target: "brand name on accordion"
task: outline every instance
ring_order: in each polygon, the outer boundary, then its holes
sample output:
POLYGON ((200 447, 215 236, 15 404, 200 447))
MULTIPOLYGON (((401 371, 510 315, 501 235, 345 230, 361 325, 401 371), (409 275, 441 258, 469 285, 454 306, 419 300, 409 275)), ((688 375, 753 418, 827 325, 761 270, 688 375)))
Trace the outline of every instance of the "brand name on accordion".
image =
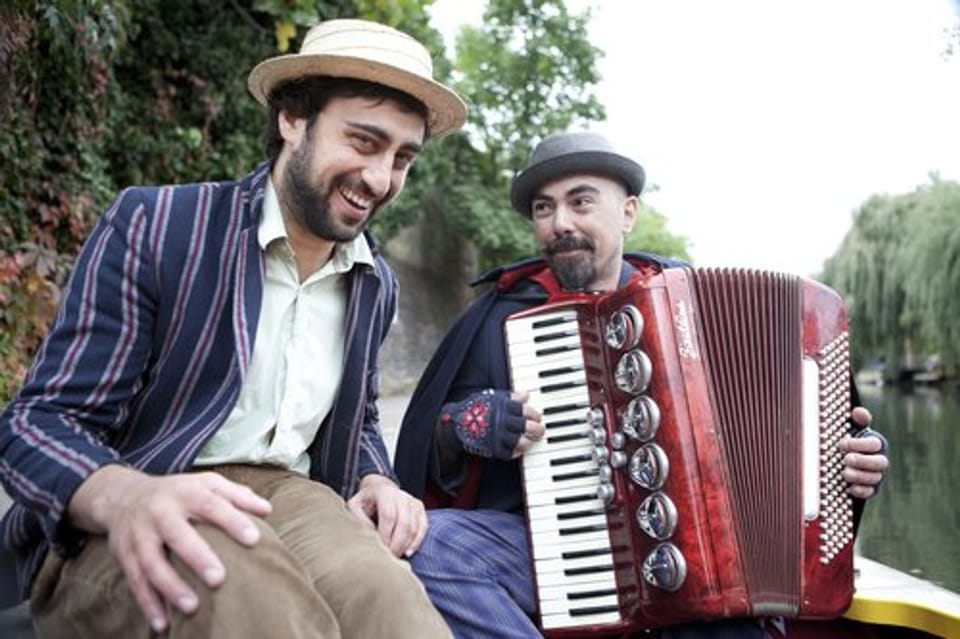
POLYGON ((681 357, 689 359, 697 359, 698 355, 696 350, 690 325, 689 312, 685 301, 681 300, 676 305, 676 311, 674 317, 675 325, 678 338, 678 350, 681 357))

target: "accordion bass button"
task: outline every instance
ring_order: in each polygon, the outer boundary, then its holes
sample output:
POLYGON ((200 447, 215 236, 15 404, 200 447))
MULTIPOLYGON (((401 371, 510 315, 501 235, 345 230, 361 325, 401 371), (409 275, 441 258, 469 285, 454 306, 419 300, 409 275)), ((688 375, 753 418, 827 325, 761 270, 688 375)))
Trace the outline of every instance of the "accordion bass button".
POLYGON ((595 446, 591 454, 592 459, 598 464, 605 463, 609 456, 609 452, 607 448, 603 445, 595 446))
POLYGON ((605 463, 599 463, 598 466, 598 477, 601 484, 611 484, 613 477, 613 471, 609 464, 605 463))
POLYGON ((605 482, 598 485, 597 490, 597 497, 606 505, 610 505, 613 501, 615 497, 615 489, 612 483, 605 482))
POLYGON ((611 435, 610 439, 610 443, 611 447, 615 450, 622 450, 625 448, 626 440, 626 436, 621 432, 616 432, 611 435))
POLYGON ((589 426, 594 429, 600 428, 602 430, 606 420, 602 408, 594 406, 588 410, 586 416, 586 420, 589 426))
POLYGON ((610 465, 614 468, 622 468, 626 466, 628 462, 628 458, 626 453, 622 451, 613 451, 610 455, 610 465))
POLYGON ((596 446, 601 446, 605 444, 606 440, 606 433, 605 429, 601 426, 594 426, 589 432, 588 436, 592 444, 596 446))

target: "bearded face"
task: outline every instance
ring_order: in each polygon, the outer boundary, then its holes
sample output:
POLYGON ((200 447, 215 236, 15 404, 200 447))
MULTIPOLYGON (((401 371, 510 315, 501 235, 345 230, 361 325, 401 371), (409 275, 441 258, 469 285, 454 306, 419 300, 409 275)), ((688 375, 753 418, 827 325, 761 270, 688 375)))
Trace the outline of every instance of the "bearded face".
POLYGON ((595 262, 595 247, 591 241, 585 237, 561 236, 549 242, 544 248, 544 255, 555 277, 564 289, 570 291, 580 291, 589 290, 597 279, 597 266, 595 262))
POLYGON ((373 208, 364 221, 354 224, 334 220, 331 214, 331 199, 335 193, 352 193, 371 200, 375 197, 361 180, 342 175, 334 177, 327 183, 314 183, 310 177, 316 174, 313 169, 311 149, 313 142, 311 128, 303 141, 292 153, 283 175, 283 186, 280 192, 280 196, 284 209, 303 227, 315 236, 334 242, 347 242, 353 240, 362 232, 376 212, 378 206, 373 208))

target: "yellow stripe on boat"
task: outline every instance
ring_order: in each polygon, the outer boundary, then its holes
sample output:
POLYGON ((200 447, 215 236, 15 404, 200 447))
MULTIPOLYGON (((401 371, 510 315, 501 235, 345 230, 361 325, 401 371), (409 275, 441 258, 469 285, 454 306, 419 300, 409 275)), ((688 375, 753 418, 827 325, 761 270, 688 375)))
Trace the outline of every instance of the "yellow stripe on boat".
POLYGON ((911 628, 946 638, 960 638, 960 595, 931 583, 872 560, 859 556, 855 558, 856 578, 855 585, 856 591, 851 606, 844 616, 862 622, 911 628))

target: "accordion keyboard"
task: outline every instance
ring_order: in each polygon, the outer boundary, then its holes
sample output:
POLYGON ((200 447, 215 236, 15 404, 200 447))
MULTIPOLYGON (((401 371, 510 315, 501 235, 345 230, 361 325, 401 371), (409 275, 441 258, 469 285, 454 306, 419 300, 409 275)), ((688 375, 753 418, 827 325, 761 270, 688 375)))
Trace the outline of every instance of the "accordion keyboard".
POLYGON ((613 556, 604 502, 598 495, 600 469, 594 455, 596 448, 587 419, 590 403, 576 310, 568 307, 530 317, 511 318, 506 322, 505 330, 513 391, 528 391, 530 404, 542 413, 546 434, 523 457, 523 473, 542 627, 546 629, 579 625, 615 623, 620 621, 613 556))

